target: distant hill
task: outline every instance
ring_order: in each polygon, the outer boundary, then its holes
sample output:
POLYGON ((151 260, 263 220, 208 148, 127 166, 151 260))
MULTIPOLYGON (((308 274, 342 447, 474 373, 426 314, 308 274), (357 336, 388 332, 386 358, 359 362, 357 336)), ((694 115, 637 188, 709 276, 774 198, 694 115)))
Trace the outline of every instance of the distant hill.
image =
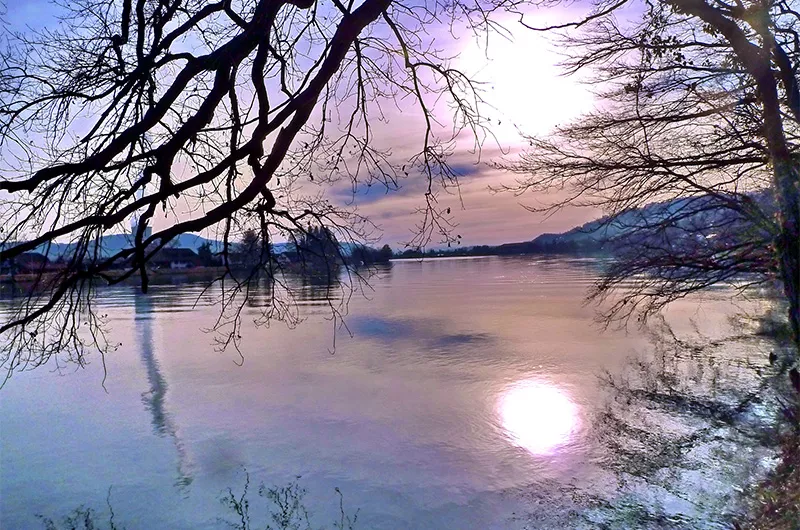
POLYGON ((556 253, 598 253, 611 250, 606 245, 612 240, 621 236, 628 230, 633 216, 648 215, 641 211, 623 213, 616 221, 606 217, 586 223, 562 233, 544 233, 529 241, 503 244, 496 247, 497 254, 556 253))
MULTIPOLYGON (((496 247, 497 254, 546 253, 615 253, 620 247, 646 243, 654 246, 656 239, 673 247, 695 245, 700 241, 709 241, 724 235, 729 238, 741 234, 754 235, 748 219, 713 196, 699 196, 649 204, 642 208, 632 209, 612 217, 606 217, 593 221, 559 234, 542 234, 531 241, 505 244, 496 247)), ((765 192, 748 196, 766 212, 774 208, 771 196, 765 192)))
MULTIPOLYGON (((544 233, 532 240, 491 246, 462 247, 444 250, 429 250, 424 256, 509 255, 516 254, 615 254, 623 247, 643 243, 663 245, 665 240, 673 247, 682 245, 686 248, 724 236, 730 241, 744 234, 749 237, 754 236, 748 220, 712 196, 696 196, 651 204, 610 217, 604 217, 584 224, 562 233, 544 233)), ((206 243, 210 244, 212 252, 221 252, 223 243, 217 240, 208 239, 195 234, 180 234, 168 246, 196 250, 206 243)), ((100 245, 102 255, 110 256, 130 245, 130 234, 116 234, 102 237, 100 245)), ((51 260, 69 253, 72 244, 53 243, 47 252, 47 245, 41 245, 34 250, 47 255, 51 260)), ((748 196, 767 213, 775 207, 770 194, 764 192, 748 196)), ((276 243, 273 247, 275 253, 280 254, 294 251, 293 243, 276 243)), ((422 257, 422 252, 407 250, 394 257, 422 257)), ((348 243, 341 243, 344 255, 351 255, 355 247, 348 243)))
MULTIPOLYGON (((196 234, 186 233, 178 236, 171 241, 168 246, 179 248, 188 248, 197 252, 200 247, 207 243, 211 246, 212 252, 221 252, 224 242, 216 240, 205 238, 196 234)), ((103 236, 100 241, 101 256, 110 257, 130 245, 132 236, 128 234, 114 234, 103 236)), ((37 247, 32 251, 46 255, 51 261, 69 254, 74 245, 70 243, 46 243, 37 247)), ((280 254, 294 250, 294 245, 290 243, 274 243, 273 248, 274 252, 280 254)), ((343 244, 344 251, 348 253, 351 249, 349 244, 343 244)))
MULTIPOLYGON (((114 234, 101 237, 100 243, 100 251, 102 256, 107 257, 117 253, 124 248, 130 245, 131 238, 131 234, 114 234)), ((196 251, 205 243, 211 244, 212 251, 217 251, 221 249, 222 243, 218 241, 207 239, 195 234, 182 234, 173 240, 169 245, 182 248, 189 248, 196 251)), ((45 255, 52 260, 56 259, 60 256, 68 255, 75 244, 67 243, 45 243, 35 248, 34 251, 45 255)))
MULTIPOLYGON (((607 216, 584 224, 562 233, 544 233, 532 240, 491 246, 486 245, 427 251, 424 256, 434 257, 481 255, 550 254, 614 255, 638 245, 646 244, 652 249, 669 247, 675 251, 730 245, 747 237, 753 240, 766 235, 757 232, 746 217, 725 205, 720 199, 707 195, 676 199, 647 205, 641 208, 631 209, 615 216, 607 216)), ((768 215, 774 206, 770 193, 763 192, 747 196, 768 215)), ((395 257, 414 258, 423 257, 422 252, 408 250, 395 257)))

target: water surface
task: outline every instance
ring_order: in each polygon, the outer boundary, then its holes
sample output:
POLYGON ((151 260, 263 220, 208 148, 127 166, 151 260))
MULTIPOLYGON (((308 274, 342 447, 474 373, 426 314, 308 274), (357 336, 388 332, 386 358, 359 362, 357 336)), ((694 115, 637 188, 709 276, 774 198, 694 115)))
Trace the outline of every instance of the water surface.
POLYGON ((299 313, 306 320, 294 330, 280 324, 256 328, 260 308, 246 306, 241 348, 244 364, 235 350, 217 351, 212 336, 199 330, 212 326, 219 309, 210 305, 214 292, 200 297, 200 285, 154 286, 146 297, 131 287, 104 291, 101 304, 120 348, 107 356, 109 376, 102 387, 103 371, 97 358, 87 369, 55 371, 53 366, 14 376, 1 391, 0 528, 41 528, 36 513, 56 518, 82 504, 103 510, 109 495, 118 521, 130 528, 215 528, 225 511, 219 500, 226 488, 242 489, 245 468, 255 483, 283 485, 299 476, 317 525, 330 524, 339 510, 334 488, 341 489, 347 510, 359 509, 357 528, 396 529, 476 529, 520 527, 558 511, 561 485, 590 486, 599 476, 595 464, 602 454, 591 434, 590 418, 605 399, 597 379, 602 370, 617 371, 626 357, 645 343, 639 335, 600 330, 593 322, 595 309, 582 303, 598 264, 582 259, 494 258, 395 261, 371 282, 373 290, 351 298, 344 328, 331 314, 327 297, 339 298, 341 290, 306 285, 299 313))

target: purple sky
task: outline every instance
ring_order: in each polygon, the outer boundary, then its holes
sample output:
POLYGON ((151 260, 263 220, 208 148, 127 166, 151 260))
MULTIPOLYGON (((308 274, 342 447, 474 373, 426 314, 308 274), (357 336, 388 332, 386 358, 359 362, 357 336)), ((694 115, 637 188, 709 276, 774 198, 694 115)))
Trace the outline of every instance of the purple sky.
MULTIPOLYGON (((445 44, 449 53, 457 57, 453 65, 486 84, 484 95, 487 105, 482 111, 492 122, 496 141, 486 140, 480 158, 465 147, 455 154, 453 161, 461 173, 460 196, 441 194, 441 204, 452 209, 464 245, 491 244, 531 239, 544 232, 563 231, 598 216, 600 212, 586 209, 566 209, 550 217, 529 212, 522 206, 538 204, 547 199, 529 194, 517 197, 509 193, 491 193, 490 186, 513 184, 515 177, 492 168, 492 162, 512 159, 522 146, 521 132, 529 134, 545 134, 555 126, 573 119, 593 106, 588 88, 575 79, 560 77, 557 64, 559 57, 554 45, 542 36, 520 27, 515 17, 500 20, 509 31, 509 37, 490 35, 488 49, 471 38, 454 39, 446 32, 431 36, 445 44)), ((399 190, 387 194, 373 187, 367 195, 360 192, 356 198, 359 212, 367 215, 382 228, 384 241, 394 245, 411 239, 411 231, 418 219, 413 212, 423 204, 421 184, 416 178, 403 181, 399 190)), ((395 153, 402 154, 404 142, 411 143, 421 131, 418 114, 407 115, 389 108, 388 123, 375 124, 375 135, 381 143, 393 145, 395 153)), ((54 23, 53 8, 44 0, 27 0, 8 3, 5 17, 12 27, 39 26, 54 23)), ((526 15, 527 23, 551 23, 563 21, 571 15, 568 11, 551 9, 526 15)), ((330 190, 332 199, 343 204, 353 203, 347 184, 330 190)))
MULTIPOLYGON (((488 47, 472 38, 464 38, 454 41, 448 33, 436 37, 441 42, 447 42, 457 57, 453 65, 485 84, 484 98, 487 104, 483 111, 491 120, 496 141, 487 140, 479 157, 465 148, 455 154, 453 161, 463 175, 460 181, 460 196, 440 194, 440 204, 451 207, 463 245, 491 244, 529 240, 542 233, 563 231, 600 216, 600 211, 589 209, 566 209, 551 216, 532 213, 522 205, 542 205, 548 198, 529 194, 493 193, 489 188, 513 184, 516 177, 493 168, 492 162, 513 160, 524 144, 520 133, 544 135, 554 127, 567 122, 592 108, 592 96, 588 88, 576 79, 563 77, 557 64, 561 59, 554 44, 541 35, 523 28, 514 17, 500 20, 510 33, 509 39, 496 34, 489 36, 488 47)), ((359 197, 359 211, 367 214, 384 230, 384 239, 392 244, 410 239, 415 220, 414 209, 422 204, 420 187, 425 183, 407 180, 399 191, 385 194, 380 190, 370 190, 367 201, 359 197)), ((396 127, 389 123, 378 134, 391 134, 397 143, 421 133, 421 123, 415 128, 412 120, 404 119, 399 140, 396 127)), ((543 25, 566 21, 569 12, 550 10, 526 16, 526 23, 543 25)))

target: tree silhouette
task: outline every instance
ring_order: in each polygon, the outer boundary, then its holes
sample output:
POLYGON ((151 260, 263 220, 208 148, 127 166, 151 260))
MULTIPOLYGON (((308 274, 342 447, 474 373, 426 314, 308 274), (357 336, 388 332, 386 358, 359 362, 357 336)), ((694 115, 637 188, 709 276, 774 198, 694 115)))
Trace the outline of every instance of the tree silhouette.
POLYGON ((379 251, 378 258, 380 262, 388 262, 392 258, 393 254, 391 247, 387 244, 384 244, 379 251))
POLYGON ((209 242, 205 242, 199 247, 197 252, 203 266, 211 266, 215 265, 215 259, 209 242))
MULTIPOLYGON (((80 362, 86 348, 104 342, 97 319, 89 317, 90 334, 78 333, 75 314, 91 312, 95 286, 137 279, 144 292, 148 286, 148 260, 182 232, 212 231, 223 243, 219 259, 229 269, 234 235, 253 227, 267 242, 279 236, 293 242, 303 237, 307 226, 326 226, 340 242, 364 240, 373 226, 354 209, 334 205, 319 191, 347 179, 353 186, 378 184, 394 189, 405 174, 426 180, 418 241, 450 236, 448 215, 437 206, 437 185, 455 185, 455 175, 446 161, 461 131, 470 131, 479 141, 485 124, 477 109, 481 98, 472 80, 449 66, 449 55, 434 45, 427 28, 465 26, 479 34, 493 28, 492 12, 518 4, 509 0, 466 2, 423 0, 412 5, 386 0, 355 2, 296 0, 221 0, 213 3, 184 0, 80 0, 63 4, 58 27, 18 33, 5 29, 0 37, 0 148, 3 162, 0 216, 3 261, 58 241, 71 244, 65 269, 39 279, 27 298, 2 324, 2 365, 11 370, 40 365, 55 353, 80 362), (408 156, 392 157, 388 147, 376 139, 372 122, 385 119, 382 104, 400 105, 416 111, 425 128, 408 156), (133 219, 133 242, 108 255, 100 249, 103 234, 124 231, 133 219), (449 101, 453 126, 443 135, 433 112, 439 101, 449 101)), ((222 308, 242 307, 229 297, 249 290, 228 272, 218 278, 226 290, 222 308)), ((235 341, 238 315, 234 309, 220 324, 235 341)), ((271 304, 271 317, 286 313, 271 304)))
POLYGON ((563 33, 566 72, 590 71, 600 99, 597 109, 545 138, 529 137, 530 146, 520 162, 510 167, 521 175, 514 192, 560 190, 555 201, 539 209, 553 211, 569 205, 589 205, 606 209, 612 239, 622 253, 592 294, 601 298, 620 287, 626 287, 609 310, 609 319, 652 315, 667 302, 713 284, 727 282, 739 285, 745 272, 750 281, 781 280, 798 349, 800 345, 800 181, 797 148, 800 102, 796 74, 800 61, 797 30, 800 16, 791 2, 719 1, 715 0, 599 1, 588 16, 570 23, 533 30, 563 33), (636 216, 634 210, 652 202, 663 203, 658 215, 636 216), (639 21, 624 22, 619 12, 642 13, 639 21))
POLYGON ((238 246, 238 252, 242 255, 244 264, 251 267, 256 266, 260 263, 263 263, 263 259, 262 254, 265 250, 260 237, 254 229, 248 229, 243 233, 238 246))

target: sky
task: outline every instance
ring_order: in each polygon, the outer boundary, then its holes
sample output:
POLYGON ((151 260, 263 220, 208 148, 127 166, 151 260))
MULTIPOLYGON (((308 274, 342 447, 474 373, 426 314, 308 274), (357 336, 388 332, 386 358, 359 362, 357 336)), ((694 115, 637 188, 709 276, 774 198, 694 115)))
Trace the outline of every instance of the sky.
MULTIPOLYGON (((493 244, 529 240, 542 233, 563 231, 600 216, 600 211, 575 208, 562 210, 551 216, 531 213, 524 205, 541 205, 548 198, 529 194, 515 196, 510 193, 494 193, 489 188, 514 183, 516 177, 494 168, 493 162, 511 161, 524 145, 522 134, 546 135, 555 126, 566 123, 592 108, 591 88, 576 78, 563 77, 557 64, 561 58, 556 45, 544 36, 523 28, 514 17, 499 20, 509 32, 505 35, 491 34, 488 42, 478 42, 473 38, 454 39, 446 30, 430 36, 446 44, 448 53, 455 57, 453 65, 484 84, 484 115, 490 118, 495 139, 486 140, 480 153, 472 152, 469 141, 458 148, 451 161, 461 174, 459 190, 454 194, 440 193, 440 205, 451 208, 463 245, 493 244)), ((366 194, 360 193, 354 200, 348 183, 332 190, 332 199, 341 204, 357 204, 359 213, 366 215, 380 227, 383 241, 399 248, 413 237, 413 228, 420 219, 414 211, 424 203, 419 180, 410 179, 402 182, 399 190, 386 194, 375 186, 366 194)), ((5 18, 13 29, 52 23, 55 10, 46 0, 7 3, 5 18)), ((414 125, 416 116, 406 116, 398 109, 389 109, 388 123, 376 124, 375 134, 382 142, 395 142, 402 149, 403 144, 412 143, 420 132, 414 125)), ((575 11, 550 9, 528 13, 525 20, 530 24, 551 24, 575 17, 575 11)), ((580 11, 580 2, 568 9, 580 11)))
MULTIPOLYGON (((562 76, 558 63, 562 59, 553 43, 543 36, 521 27, 515 18, 501 21, 511 33, 509 39, 496 34, 489 36, 488 46, 470 39, 461 39, 454 66, 478 80, 486 83, 484 95, 487 105, 483 111, 490 119, 495 140, 487 139, 480 153, 471 153, 466 144, 454 156, 454 164, 461 174, 459 195, 440 194, 442 204, 451 207, 463 245, 493 244, 530 240, 542 233, 564 231, 600 216, 600 212, 592 209, 566 209, 551 216, 532 213, 523 206, 540 206, 548 201, 547 197, 526 194, 519 196, 509 193, 494 193, 490 189, 513 184, 518 177, 494 168, 493 162, 513 161, 525 144, 522 134, 542 135, 592 109, 593 99, 589 88, 577 79, 562 76)), ((389 194, 361 209, 380 223, 389 241, 402 241, 414 219, 412 205, 419 205, 419 190, 389 194)), ((528 23, 553 23, 553 17, 525 17, 528 23)), ((564 13, 556 13, 556 20, 564 20, 564 13)))

